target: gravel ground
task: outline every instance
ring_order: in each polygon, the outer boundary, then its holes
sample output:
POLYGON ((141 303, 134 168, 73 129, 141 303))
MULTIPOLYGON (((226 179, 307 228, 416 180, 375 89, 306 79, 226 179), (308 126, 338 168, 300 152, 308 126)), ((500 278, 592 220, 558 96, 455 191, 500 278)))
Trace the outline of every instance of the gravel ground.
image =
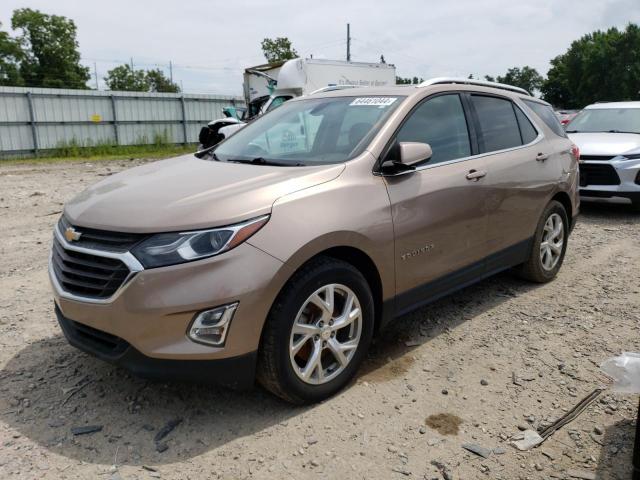
POLYGON ((606 358, 622 351, 640 351, 640 216, 623 207, 583 206, 583 213, 572 236, 564 266, 555 282, 542 286, 524 283, 506 272, 397 320, 377 341, 370 356, 354 383, 340 395, 318 405, 303 408, 287 405, 258 388, 242 394, 208 387, 154 383, 139 379, 75 350, 66 343, 55 321, 46 270, 51 232, 64 202, 93 181, 137 162, 122 162, 0 166, 0 326, 0 478, 51 479, 74 478, 134 479, 265 478, 468 479, 629 478, 638 398, 605 392, 582 414, 531 452, 519 452, 509 444, 520 428, 547 426, 605 381, 597 366, 606 358), (468 442, 489 450, 486 459, 462 448, 468 442), (86 434, 74 429, 97 426, 86 434))

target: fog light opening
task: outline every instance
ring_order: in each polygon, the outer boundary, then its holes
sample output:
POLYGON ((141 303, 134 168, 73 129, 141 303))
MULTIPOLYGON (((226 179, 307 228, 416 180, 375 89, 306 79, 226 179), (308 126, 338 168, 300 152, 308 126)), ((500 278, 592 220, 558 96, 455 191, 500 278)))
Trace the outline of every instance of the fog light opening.
POLYGON ((214 346, 220 346, 224 345, 229 326, 239 302, 235 302, 198 313, 191 325, 188 332, 188 337, 192 340, 199 343, 203 343, 214 346))

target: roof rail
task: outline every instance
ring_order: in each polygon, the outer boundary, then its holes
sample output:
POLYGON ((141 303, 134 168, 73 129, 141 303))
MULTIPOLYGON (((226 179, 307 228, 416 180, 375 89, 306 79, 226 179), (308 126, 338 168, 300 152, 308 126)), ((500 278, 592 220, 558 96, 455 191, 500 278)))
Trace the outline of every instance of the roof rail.
POLYGON ((438 77, 429 79, 419 84, 418 87, 423 87, 440 84, 463 84, 481 86, 506 90, 527 95, 528 96, 532 96, 530 92, 522 88, 506 84, 488 81, 472 79, 452 77, 438 77))
POLYGON ((360 86, 358 85, 329 85, 331 86, 326 86, 313 91, 308 94, 308 95, 312 95, 320 93, 333 91, 338 90, 353 88, 360 88, 360 86))

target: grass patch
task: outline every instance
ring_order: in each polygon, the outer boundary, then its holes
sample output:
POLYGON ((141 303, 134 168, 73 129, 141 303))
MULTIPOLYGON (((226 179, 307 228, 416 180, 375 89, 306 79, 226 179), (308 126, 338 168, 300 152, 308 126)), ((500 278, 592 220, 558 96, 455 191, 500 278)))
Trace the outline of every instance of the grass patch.
POLYGON ((36 157, 4 159, 0 158, 0 165, 33 164, 71 162, 103 161, 139 158, 149 158, 160 159, 195 152, 197 148, 196 144, 181 145, 165 144, 151 144, 147 145, 121 146, 106 145, 82 146, 67 145, 48 151, 43 152, 36 157))
POLYGON ((18 157, 3 159, 0 151, 0 165, 31 164, 51 163, 81 161, 100 161, 130 159, 150 158, 157 159, 171 157, 187 153, 196 152, 197 144, 179 145, 170 142, 169 136, 166 130, 154 132, 152 139, 144 135, 137 138, 134 145, 115 145, 110 140, 96 141, 88 140, 80 141, 75 138, 60 143, 53 149, 42 151, 36 156, 26 158, 18 157))

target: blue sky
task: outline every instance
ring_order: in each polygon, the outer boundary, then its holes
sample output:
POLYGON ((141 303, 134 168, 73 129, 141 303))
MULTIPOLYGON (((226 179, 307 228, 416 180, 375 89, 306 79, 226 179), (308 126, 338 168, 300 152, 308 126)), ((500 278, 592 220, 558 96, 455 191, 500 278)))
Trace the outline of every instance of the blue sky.
POLYGON ((405 0, 386 2, 325 0, 321 2, 293 1, 190 0, 181 2, 162 0, 111 0, 107 2, 91 0, 2 0, 0 19, 5 29, 9 27, 11 14, 15 8, 28 7, 73 18, 76 23, 83 62, 92 68, 97 65, 100 89, 107 70, 132 58, 136 67, 168 69, 169 60, 174 64, 173 77, 189 93, 241 94, 242 69, 264 62, 259 43, 265 37, 287 36, 301 55, 319 58, 343 59, 346 51, 346 22, 352 23, 352 60, 377 62, 383 53, 388 63, 395 63, 399 75, 428 77, 448 75, 464 76, 468 75, 503 74, 511 66, 531 65, 545 74, 551 58, 566 51, 572 41, 589 32, 614 26, 623 27, 629 22, 640 23, 640 0, 459 0, 455 1, 405 0))

